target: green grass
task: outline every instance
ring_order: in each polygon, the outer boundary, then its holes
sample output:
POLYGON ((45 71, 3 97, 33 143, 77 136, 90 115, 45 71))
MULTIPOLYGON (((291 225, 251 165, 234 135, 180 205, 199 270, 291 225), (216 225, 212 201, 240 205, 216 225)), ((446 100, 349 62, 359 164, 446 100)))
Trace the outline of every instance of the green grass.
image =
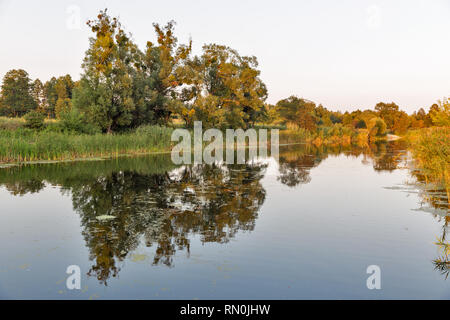
POLYGON ((16 118, 0 117, 0 130, 17 130, 17 129, 25 127, 25 120, 22 118, 16 118))
POLYGON ((27 129, 7 130, 0 130, 0 163, 17 163, 35 161, 52 161, 71 160, 87 158, 104 157, 115 157, 126 154, 135 154, 157 152, 170 151, 171 147, 171 134, 173 129, 156 126, 146 126, 139 128, 135 131, 129 133, 115 134, 108 135, 104 134, 86 135, 88 134, 70 134, 66 133, 45 131, 39 132, 27 129))

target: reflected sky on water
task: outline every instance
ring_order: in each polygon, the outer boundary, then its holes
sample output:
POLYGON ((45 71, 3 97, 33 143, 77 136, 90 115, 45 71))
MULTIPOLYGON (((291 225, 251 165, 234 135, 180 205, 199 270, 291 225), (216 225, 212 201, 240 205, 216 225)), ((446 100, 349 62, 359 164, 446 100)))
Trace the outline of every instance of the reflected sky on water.
POLYGON ((445 252, 448 206, 447 196, 438 187, 426 185, 421 172, 412 169, 410 157, 401 142, 364 147, 319 147, 300 145, 281 147, 278 162, 271 158, 250 160, 244 165, 214 165, 172 166, 169 154, 101 161, 31 165, 0 169, 0 298, 79 299, 332 299, 450 298, 445 252), (70 265, 79 265, 82 273, 81 290, 70 291, 66 287, 66 268, 70 265), (366 285, 368 265, 380 265, 382 276, 382 290, 368 290, 366 285))

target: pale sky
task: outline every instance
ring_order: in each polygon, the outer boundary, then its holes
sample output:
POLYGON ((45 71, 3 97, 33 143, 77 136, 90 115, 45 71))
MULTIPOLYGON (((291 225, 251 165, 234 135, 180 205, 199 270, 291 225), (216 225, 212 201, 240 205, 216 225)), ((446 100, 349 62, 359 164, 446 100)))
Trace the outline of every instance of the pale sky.
POLYGON ((332 110, 350 110, 372 108, 378 101, 395 102, 409 113, 421 107, 428 107, 439 99, 450 95, 450 0, 368 1, 361 0, 277 1, 229 0, 225 1, 203 0, 141 1, 53 0, 0 0, 0 78, 10 69, 24 68, 33 79, 39 77, 42 81, 69 73, 75 80, 80 78, 82 60, 91 34, 84 22, 90 18, 94 18, 99 10, 107 7, 112 15, 119 16, 123 25, 143 50, 147 40, 154 41, 153 22, 164 24, 171 19, 177 21, 176 34, 182 44, 192 36, 195 54, 199 54, 204 43, 217 43, 232 47, 242 55, 254 55, 258 58, 262 78, 269 90, 268 102, 273 103, 294 94, 322 104, 332 110))

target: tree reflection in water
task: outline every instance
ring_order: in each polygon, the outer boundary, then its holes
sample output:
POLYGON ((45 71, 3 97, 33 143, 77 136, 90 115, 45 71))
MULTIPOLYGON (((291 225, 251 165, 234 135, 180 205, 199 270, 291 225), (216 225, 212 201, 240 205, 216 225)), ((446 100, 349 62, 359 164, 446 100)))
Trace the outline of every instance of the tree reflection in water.
POLYGON ((240 230, 253 230, 259 209, 265 199, 265 191, 260 183, 266 166, 262 164, 247 164, 227 166, 203 165, 182 167, 167 173, 159 174, 143 174, 130 171, 115 172, 72 190, 74 208, 81 215, 84 236, 91 253, 91 259, 97 262, 91 271, 101 281, 117 274, 116 260, 122 260, 137 247, 143 234, 147 246, 157 246, 153 264, 172 266, 174 253, 179 250, 186 250, 189 254, 189 235, 200 234, 202 242, 226 243, 240 230), (115 216, 113 221, 98 221, 97 216, 115 216))
MULTIPOLYGON (((155 249, 152 265, 174 266, 174 255, 181 250, 190 255, 190 240, 194 234, 204 243, 226 243, 240 231, 250 231, 254 230, 259 211, 265 200, 266 192, 261 183, 267 167, 267 161, 251 161, 242 165, 212 165, 176 166, 171 163, 170 155, 155 155, 146 157, 127 158, 105 161, 95 161, 21 166, 0 170, 0 182, 14 195, 39 192, 48 184, 59 186, 62 192, 71 196, 74 209, 80 216, 83 236, 93 264, 88 274, 95 277, 104 285, 112 277, 116 277, 120 271, 120 262, 124 260, 142 244, 155 249), (112 219, 98 219, 104 217, 112 219)), ((298 145, 280 147, 277 180, 291 188, 311 182, 310 171, 328 157, 342 155, 349 157, 362 157, 362 163, 372 165, 376 171, 390 171, 407 162, 405 145, 400 142, 359 147, 298 145)), ((445 254, 443 259, 435 261, 435 266, 448 273, 448 258, 445 254)), ((445 233, 449 219, 445 215, 444 235, 441 240, 445 242, 445 233)), ((434 199, 435 193, 427 192, 427 199, 434 199)), ((442 207, 442 199, 431 203, 442 207)), ((421 176, 415 173, 420 182, 421 176)))
POLYGON ((283 146, 280 150, 279 163, 279 170, 278 181, 290 187, 295 187, 302 184, 308 184, 311 180, 310 173, 311 169, 317 166, 324 160, 331 156, 340 156, 344 155, 356 158, 362 156, 363 158, 362 163, 367 165, 371 164, 376 171, 392 171, 398 168, 402 163, 406 163, 407 159, 406 144, 400 140, 395 142, 372 144, 364 146, 344 146, 340 145, 332 146, 315 146, 311 144, 283 146))
POLYGON ((124 158, 119 160, 65 164, 27 166, 10 168, 0 172, 0 179, 11 193, 16 194, 35 193, 45 187, 46 182, 61 186, 63 192, 71 195, 74 209, 80 216, 83 236, 90 253, 90 258, 94 263, 88 274, 106 285, 109 278, 117 276, 120 270, 119 264, 144 241, 146 246, 155 248, 153 265, 173 266, 173 255, 178 251, 190 252, 190 237, 197 233, 203 243, 212 242, 225 243, 235 236, 238 231, 253 231, 257 217, 266 195, 260 181, 264 175, 267 164, 260 162, 252 162, 242 165, 201 165, 177 167, 171 164, 170 155, 139 158, 124 158))

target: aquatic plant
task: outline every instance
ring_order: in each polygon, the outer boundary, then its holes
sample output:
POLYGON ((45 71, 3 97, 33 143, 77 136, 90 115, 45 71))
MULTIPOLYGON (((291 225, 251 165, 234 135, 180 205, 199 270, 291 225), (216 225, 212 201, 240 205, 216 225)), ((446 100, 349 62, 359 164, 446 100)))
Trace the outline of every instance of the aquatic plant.
POLYGON ((113 157, 125 154, 135 154, 153 152, 170 151, 171 143, 171 135, 172 129, 158 126, 147 126, 146 128, 126 133, 105 135, 107 134, 96 134, 92 135, 84 134, 73 134, 61 132, 44 131, 40 132, 28 129, 19 129, 14 131, 0 130, 0 163, 39 161, 71 160, 84 158, 103 157, 113 157))

